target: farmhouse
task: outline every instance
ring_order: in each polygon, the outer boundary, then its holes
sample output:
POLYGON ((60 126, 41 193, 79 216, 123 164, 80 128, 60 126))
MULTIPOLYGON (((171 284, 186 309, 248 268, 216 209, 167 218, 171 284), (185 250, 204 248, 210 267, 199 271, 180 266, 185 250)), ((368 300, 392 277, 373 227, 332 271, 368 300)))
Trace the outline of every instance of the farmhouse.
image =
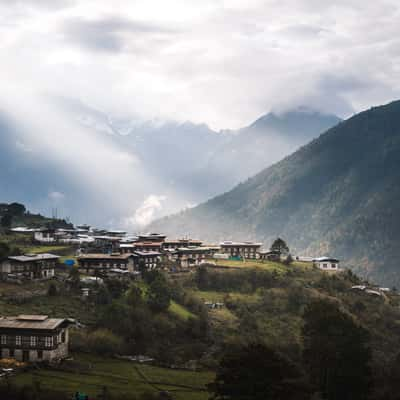
POLYGON ((56 361, 68 357, 68 352, 69 334, 68 327, 75 322, 68 319, 49 318, 47 315, 22 315, 15 317, 0 317, 0 342, 1 358, 10 359, 26 362, 56 361))
POLYGON ((338 271, 339 269, 339 260, 335 258, 327 257, 321 257, 313 259, 313 265, 317 267, 322 270, 329 271, 338 271))
POLYGON ((40 243, 52 243, 56 241, 55 234, 55 230, 53 229, 41 228, 43 229, 39 229, 34 232, 34 240, 40 243))
POLYGON ((135 250, 135 244, 133 243, 120 243, 118 249, 120 253, 125 254, 131 253, 132 254, 135 250))
POLYGON ((164 235, 157 233, 150 233, 146 234, 142 234, 138 236, 138 240, 142 242, 143 241, 158 242, 162 243, 166 239, 166 235, 164 235))
POLYGON ((140 263, 144 263, 146 269, 153 269, 157 267, 158 262, 160 259, 162 255, 160 252, 156 251, 141 251, 139 250, 134 252, 136 266, 137 266, 138 269, 140 263))
POLYGON ((58 264, 59 256, 52 254, 47 253, 43 254, 36 254, 38 255, 31 254, 19 256, 9 256, 0 263, 0 273, 2 280, 12 276, 18 279, 47 279, 53 277, 56 264, 58 264))
POLYGON ((271 251, 259 251, 258 254, 258 258, 262 260, 272 261, 276 261, 279 262, 281 258, 281 255, 279 251, 269 250, 271 251))
POLYGON ((94 236, 94 241, 91 247, 97 251, 104 253, 110 253, 116 251, 119 245, 120 238, 112 236, 105 235, 102 235, 98 236, 94 236))
POLYGON ((261 243, 247 242, 239 242, 225 241, 220 244, 221 252, 235 258, 238 257, 246 259, 257 259, 257 254, 262 245, 261 243))
POLYGON ((162 242, 156 241, 138 241, 133 243, 135 251, 148 252, 160 252, 161 250, 162 242))
POLYGON ((202 241, 194 239, 177 239, 175 240, 165 240, 162 245, 162 249, 165 250, 175 250, 180 248, 199 247, 202 245, 202 241))
POLYGON ((95 275, 100 274, 106 274, 112 269, 123 269, 128 271, 133 272, 135 268, 135 260, 136 256, 129 253, 125 254, 117 253, 113 253, 109 254, 85 254, 78 257, 79 267, 87 273, 95 275))

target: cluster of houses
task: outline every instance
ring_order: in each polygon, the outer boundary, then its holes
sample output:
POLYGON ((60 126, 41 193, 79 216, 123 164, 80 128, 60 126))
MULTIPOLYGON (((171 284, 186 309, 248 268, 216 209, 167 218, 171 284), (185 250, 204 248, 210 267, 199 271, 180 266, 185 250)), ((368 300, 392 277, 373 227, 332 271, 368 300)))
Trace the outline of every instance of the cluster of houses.
MULTIPOLYGON (((213 259, 250 260, 258 259, 262 260, 279 261, 282 257, 278 251, 262 250, 262 243, 247 241, 242 242, 230 241, 224 241, 217 245, 204 244, 201 240, 187 238, 177 239, 170 239, 160 233, 153 233, 130 236, 125 231, 115 230, 98 230, 86 225, 82 225, 72 229, 37 229, 15 228, 13 232, 32 233, 34 242, 52 244, 77 244, 79 268, 86 274, 98 277, 105 276, 123 277, 135 275, 144 269, 150 270, 156 268, 161 264, 169 265, 173 268, 186 269, 206 263, 213 259)), ((59 256, 52 254, 27 254, 19 256, 12 256, 0 261, 0 278, 15 279, 46 279, 54 276, 56 266, 59 261, 59 256)), ((326 271, 339 271, 339 260, 327 257, 315 258, 316 259, 296 257, 298 260, 311 262, 317 267, 326 271)))
MULTIPOLYGON (((225 241, 217 245, 205 244, 199 240, 185 238, 172 240, 161 234, 152 233, 129 237, 126 232, 113 230, 103 231, 91 229, 89 226, 83 225, 73 229, 37 229, 15 228, 14 233, 30 234, 36 243, 77 245, 77 259, 80 270, 86 275, 85 279, 101 279, 101 277, 131 277, 138 274, 142 271, 157 268, 160 264, 182 269, 193 267, 219 259, 240 260, 266 260, 279 261, 282 255, 275 251, 264 251, 261 243, 225 241)), ((0 358, 9 358, 24 362, 57 361, 68 356, 68 329, 74 321, 67 319, 50 318, 45 315, 21 315, 14 317, 0 317, 0 358)), ((0 278, 10 280, 40 280, 54 277, 56 268, 60 261, 60 256, 53 254, 30 254, 10 256, 0 260, 0 278)), ((339 271, 339 260, 327 257, 307 259, 297 257, 298 260, 311 262, 317 267, 326 271, 339 271)), ((223 303, 209 303, 208 308, 221 308, 223 303)))

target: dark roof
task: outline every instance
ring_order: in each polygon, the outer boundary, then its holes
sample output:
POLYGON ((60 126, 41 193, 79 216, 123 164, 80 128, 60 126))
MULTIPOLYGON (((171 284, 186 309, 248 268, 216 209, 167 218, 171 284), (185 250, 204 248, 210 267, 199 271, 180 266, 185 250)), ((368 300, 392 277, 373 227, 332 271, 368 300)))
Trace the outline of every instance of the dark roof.
POLYGON ((122 254, 110 254, 94 253, 92 254, 85 254, 78 257, 78 261, 83 260, 126 260, 133 256, 134 255, 130 253, 122 254))
POLYGON ((339 261, 338 259, 330 257, 321 257, 313 259, 314 262, 333 262, 338 263, 339 261))

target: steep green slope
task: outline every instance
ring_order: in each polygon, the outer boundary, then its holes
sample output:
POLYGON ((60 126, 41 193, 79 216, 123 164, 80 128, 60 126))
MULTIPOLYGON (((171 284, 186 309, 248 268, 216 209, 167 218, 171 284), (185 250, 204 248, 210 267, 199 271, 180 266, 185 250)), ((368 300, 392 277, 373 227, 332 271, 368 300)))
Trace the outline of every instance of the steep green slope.
POLYGON ((365 274, 387 284, 400 284, 400 272, 398 268, 400 231, 400 101, 363 112, 336 126, 293 154, 228 192, 194 208, 153 223, 150 228, 172 234, 188 234, 213 241, 224 239, 258 239, 269 245, 276 236, 282 236, 290 243, 294 254, 322 255, 329 254, 342 258, 345 262, 365 274))

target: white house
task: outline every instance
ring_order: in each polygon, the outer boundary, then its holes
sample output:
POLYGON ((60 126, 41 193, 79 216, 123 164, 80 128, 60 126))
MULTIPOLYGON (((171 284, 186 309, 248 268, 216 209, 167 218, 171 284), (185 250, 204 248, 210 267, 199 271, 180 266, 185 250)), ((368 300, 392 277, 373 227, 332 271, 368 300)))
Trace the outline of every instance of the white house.
POLYGON ((54 229, 50 229, 42 228, 43 229, 36 230, 34 233, 34 240, 41 243, 52 243, 56 241, 55 235, 55 231, 54 229))
POLYGON ((339 260, 335 258, 329 257, 321 257, 313 259, 313 264, 320 269, 326 271, 337 271, 340 269, 339 266, 339 260))

